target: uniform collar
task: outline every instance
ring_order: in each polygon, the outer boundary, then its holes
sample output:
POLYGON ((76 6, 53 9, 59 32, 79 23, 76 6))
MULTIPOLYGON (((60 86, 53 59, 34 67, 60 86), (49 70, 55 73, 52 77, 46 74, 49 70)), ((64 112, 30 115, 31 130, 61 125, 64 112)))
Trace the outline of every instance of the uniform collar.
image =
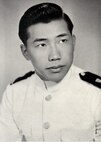
POLYGON ((43 90, 47 90, 45 89, 49 90, 53 90, 61 87, 61 85, 62 87, 64 83, 70 81, 68 80, 72 77, 73 73, 73 70, 74 66, 72 65, 69 70, 65 76, 59 83, 55 83, 51 81, 43 81, 35 72, 35 85, 38 89, 39 88, 43 90))

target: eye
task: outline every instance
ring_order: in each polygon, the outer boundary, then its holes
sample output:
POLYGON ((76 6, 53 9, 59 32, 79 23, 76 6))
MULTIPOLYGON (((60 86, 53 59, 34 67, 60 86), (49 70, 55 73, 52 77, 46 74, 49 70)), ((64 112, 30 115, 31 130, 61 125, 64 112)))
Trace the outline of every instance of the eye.
POLYGON ((47 45, 44 43, 42 43, 35 46, 36 47, 45 47, 47 45))
POLYGON ((62 39, 58 42, 61 43, 65 43, 69 40, 67 39, 62 39))

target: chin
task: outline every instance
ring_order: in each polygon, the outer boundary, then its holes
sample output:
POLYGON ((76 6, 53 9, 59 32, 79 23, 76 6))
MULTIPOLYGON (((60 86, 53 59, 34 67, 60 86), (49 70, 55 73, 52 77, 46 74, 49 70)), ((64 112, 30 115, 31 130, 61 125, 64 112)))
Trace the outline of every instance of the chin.
POLYGON ((65 75, 61 76, 56 76, 48 80, 50 80, 54 82, 58 83, 63 79, 65 75))

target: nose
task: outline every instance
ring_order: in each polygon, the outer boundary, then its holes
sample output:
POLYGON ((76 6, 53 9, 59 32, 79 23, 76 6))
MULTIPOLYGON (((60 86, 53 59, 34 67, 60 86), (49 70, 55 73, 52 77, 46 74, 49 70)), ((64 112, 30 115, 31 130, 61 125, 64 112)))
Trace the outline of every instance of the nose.
POLYGON ((52 61, 61 60, 61 58, 60 51, 56 48, 58 47, 55 46, 51 47, 49 55, 48 59, 49 57, 49 61, 52 61))

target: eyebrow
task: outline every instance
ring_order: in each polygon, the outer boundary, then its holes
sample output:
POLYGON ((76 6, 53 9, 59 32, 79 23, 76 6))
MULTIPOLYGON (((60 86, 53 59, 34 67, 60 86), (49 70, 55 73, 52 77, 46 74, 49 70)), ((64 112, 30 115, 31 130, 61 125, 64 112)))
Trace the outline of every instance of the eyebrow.
POLYGON ((33 43, 37 42, 46 41, 48 39, 44 38, 36 38, 33 42, 33 43))
POLYGON ((62 37, 70 35, 66 33, 62 33, 64 34, 61 34, 55 37, 62 37))
MULTIPOLYGON (((37 38, 32 42, 35 43, 36 42, 47 41, 47 38, 37 38)), ((57 35, 56 38, 61 37, 68 36, 70 34, 64 33, 63 34, 57 35)))

